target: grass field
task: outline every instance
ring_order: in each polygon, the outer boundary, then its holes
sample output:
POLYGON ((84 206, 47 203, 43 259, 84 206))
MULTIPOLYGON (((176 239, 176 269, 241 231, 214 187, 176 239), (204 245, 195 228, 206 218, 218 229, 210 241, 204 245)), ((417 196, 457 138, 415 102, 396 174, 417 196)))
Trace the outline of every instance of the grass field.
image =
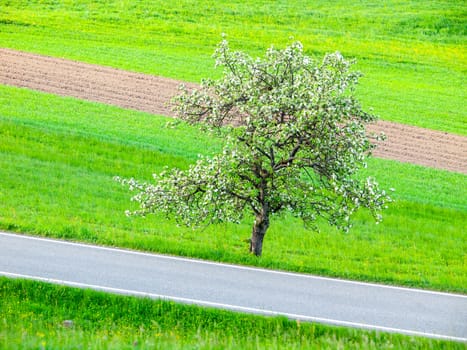
MULTIPOLYGON (((222 143, 183 125, 178 129, 166 129, 167 118, 24 90, 0 86, 0 229, 208 259, 340 277, 467 293, 467 245, 465 227, 467 220, 467 176, 394 162, 375 159, 370 162, 367 174, 374 174, 384 188, 396 188, 393 203, 379 226, 371 224, 367 213, 360 213, 350 234, 338 233, 321 224, 321 234, 306 232, 299 222, 288 217, 274 221, 266 237, 263 257, 258 259, 247 254, 248 220, 240 225, 218 225, 195 231, 177 226, 161 217, 127 218, 122 213, 130 207, 130 194, 111 179, 116 175, 148 179, 165 165, 185 168, 201 154, 213 154, 222 143)), ((383 2, 313 1, 176 1, 91 1, 18 0, 0 2, 0 46, 197 82, 203 77, 218 75, 210 55, 225 32, 233 47, 260 56, 269 45, 284 46, 293 38, 302 41, 308 54, 315 56, 337 50, 358 60, 356 68, 364 73, 358 92, 360 99, 384 119, 465 135, 467 136, 465 75, 467 71, 466 6, 460 1, 387 1, 383 2)), ((269 319, 156 301, 108 295, 32 282, 0 279, 0 349, 60 348, 129 349, 153 347, 166 349, 283 348, 336 348, 457 349, 464 345, 401 336, 289 322, 280 318, 269 319), (73 328, 62 327, 64 318, 74 320, 73 328)))
POLYGON ((351 3, 347 1, 283 1, 267 2, 258 0, 242 1, 116 1, 18 1, 0 3, 0 40, 1 46, 117 67, 198 82, 203 77, 216 76, 211 55, 223 32, 227 33, 233 48, 245 50, 253 55, 261 55, 269 45, 285 46, 292 38, 302 41, 308 54, 320 56, 326 52, 338 50, 348 57, 355 57, 358 61, 357 68, 365 73, 359 93, 365 105, 370 106, 384 119, 466 135, 465 110, 466 91, 463 87, 467 70, 466 51, 466 7, 459 1, 393 1, 377 2, 363 1, 351 3))
POLYGON ((391 334, 349 329, 289 321, 281 317, 269 318, 177 304, 170 302, 112 295, 86 290, 81 290, 22 280, 11 280, 0 277, 0 349, 62 349, 66 348, 83 349, 272 349, 464 349, 464 344, 391 334))
POLYGON ((251 230, 248 218, 242 225, 224 224, 196 230, 180 227, 162 217, 128 218, 123 214, 132 204, 128 201, 132 194, 111 179, 116 175, 150 180, 152 172, 160 171, 164 165, 185 168, 201 154, 212 154, 221 147, 221 142, 186 126, 175 129, 165 127, 169 119, 143 113, 16 88, 0 87, 0 174, 2 184, 0 191, 0 227, 4 229, 173 254, 356 279, 462 292, 467 292, 467 245, 464 225, 467 219, 467 176, 463 175, 377 159, 372 160, 366 172, 375 175, 384 189, 395 188, 395 202, 385 214, 383 223, 376 226, 365 212, 360 213, 350 234, 337 232, 322 224, 320 234, 306 231, 300 222, 289 217, 274 220, 266 238, 263 258, 259 259, 247 254, 247 239, 251 230))

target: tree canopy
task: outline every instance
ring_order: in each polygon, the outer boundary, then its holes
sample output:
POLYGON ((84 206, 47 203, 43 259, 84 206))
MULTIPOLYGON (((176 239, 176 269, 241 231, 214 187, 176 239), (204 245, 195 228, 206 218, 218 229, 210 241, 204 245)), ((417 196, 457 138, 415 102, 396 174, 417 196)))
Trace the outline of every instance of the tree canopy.
POLYGON ((301 42, 296 42, 281 50, 270 47, 263 58, 253 58, 243 52, 231 51, 227 40, 222 40, 215 52, 216 65, 223 68, 223 75, 219 80, 204 79, 200 88, 190 91, 182 85, 180 94, 174 100, 178 118, 189 123, 202 125, 205 132, 220 132, 226 138, 222 153, 211 157, 202 157, 187 170, 169 169, 154 175, 154 183, 141 183, 134 179, 120 180, 138 193, 132 199, 140 203, 140 210, 130 213, 138 215, 162 212, 188 225, 221 222, 240 222, 245 215, 254 215, 254 221, 249 250, 256 255, 261 255, 263 242, 271 217, 287 212, 301 219, 313 229, 317 217, 323 217, 332 225, 347 231, 350 227, 350 217, 360 207, 368 208, 378 223, 381 219, 380 212, 390 199, 371 177, 360 181, 356 175, 359 169, 366 166, 366 160, 375 146, 371 139, 378 136, 367 134, 365 125, 376 120, 375 116, 363 110, 354 93, 360 74, 351 70, 352 63, 338 53, 328 54, 319 62, 304 54, 301 42))

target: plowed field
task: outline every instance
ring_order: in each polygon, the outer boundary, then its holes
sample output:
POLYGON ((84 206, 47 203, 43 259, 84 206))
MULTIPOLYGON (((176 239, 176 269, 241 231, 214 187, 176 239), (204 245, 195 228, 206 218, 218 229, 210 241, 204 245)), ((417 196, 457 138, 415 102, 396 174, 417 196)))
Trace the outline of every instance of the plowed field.
MULTIPOLYGON (((180 81, 67 60, 16 51, 8 49, 0 49, 0 84, 24 87, 65 96, 80 98, 161 115, 172 116, 168 103, 171 97, 176 94, 180 81)), ((377 157, 401 161, 463 173, 467 175, 467 137, 438 131, 384 121, 380 121, 368 129, 375 131, 383 131, 387 136, 387 140, 380 145, 373 154, 377 157)), ((194 87, 194 84, 186 84, 194 87)))

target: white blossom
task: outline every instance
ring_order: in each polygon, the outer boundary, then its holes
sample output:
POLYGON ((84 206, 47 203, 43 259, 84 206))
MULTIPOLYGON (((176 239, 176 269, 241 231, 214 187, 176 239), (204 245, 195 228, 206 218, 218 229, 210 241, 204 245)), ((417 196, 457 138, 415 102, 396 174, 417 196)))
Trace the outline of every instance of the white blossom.
POLYGON ((360 207, 369 208, 378 223, 381 219, 380 212, 391 200, 371 177, 362 181, 356 179, 358 169, 367 166, 366 161, 374 146, 366 132, 365 124, 376 121, 376 116, 364 111, 352 93, 361 74, 351 70, 352 61, 348 61, 338 52, 326 55, 320 63, 305 55, 301 42, 296 42, 282 50, 269 48, 264 59, 251 57, 245 53, 231 51, 227 41, 224 37, 214 53, 215 65, 223 68, 224 74, 220 80, 204 79, 199 90, 190 91, 184 86, 180 87, 181 94, 174 99, 177 116, 188 123, 201 125, 206 132, 215 132, 224 136, 225 146, 220 154, 210 158, 201 156, 188 170, 168 169, 154 176, 154 183, 141 183, 133 179, 119 181, 138 193, 131 198, 140 204, 140 209, 131 214, 144 215, 155 212, 162 212, 188 225, 226 221, 239 222, 248 210, 255 216, 254 231, 257 225, 264 223, 267 231, 270 216, 288 212, 303 219, 311 227, 318 217, 325 217, 329 223, 347 231, 351 226, 351 216, 360 207), (236 128, 226 127, 233 124, 236 128))

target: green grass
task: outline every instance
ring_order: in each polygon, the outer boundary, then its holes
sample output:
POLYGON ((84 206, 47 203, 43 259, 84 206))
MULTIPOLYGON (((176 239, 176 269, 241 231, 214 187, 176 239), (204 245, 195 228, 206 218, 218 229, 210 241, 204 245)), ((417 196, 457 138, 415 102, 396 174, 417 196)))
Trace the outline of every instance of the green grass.
POLYGON ((113 295, 87 290, 82 290, 25 280, 11 280, 0 276, 0 349, 191 349, 412 349, 463 349, 465 345, 458 343, 369 331, 350 329, 290 321, 282 317, 263 317, 177 304, 165 301, 113 295), (72 325, 68 327, 63 323, 72 320, 72 325))
POLYGON ((248 254, 245 240, 249 237, 251 220, 247 219, 241 225, 223 224, 196 230, 176 226, 173 222, 157 216, 142 218, 129 218, 124 215, 125 209, 135 208, 129 199, 132 194, 111 179, 116 175, 146 179, 167 165, 185 168, 201 154, 212 154, 221 148, 221 142, 183 124, 177 129, 165 127, 168 119, 134 111, 9 87, 0 87, 0 227, 8 230, 193 257, 355 279, 467 293, 467 245, 465 227, 467 220, 467 175, 453 173, 389 161, 373 159, 365 173, 374 175, 385 189, 396 188, 395 201, 385 213, 383 224, 375 225, 366 212, 358 213, 351 234, 339 233, 323 224, 319 234, 306 231, 300 222, 290 217, 274 218, 265 240, 263 257, 259 259, 248 254))
MULTIPOLYGON (((219 225, 193 231, 159 217, 127 218, 122 212, 131 206, 128 192, 111 180, 114 175, 146 179, 166 165, 184 168, 200 154, 213 154, 222 142, 203 136, 196 130, 182 125, 179 130, 164 128, 168 119, 106 106, 0 86, 0 227, 9 230, 82 241, 295 271, 467 293, 467 247, 465 227, 467 220, 467 176, 389 161, 372 160, 366 174, 374 174, 384 188, 396 187, 395 198, 381 225, 374 226, 366 213, 360 213, 350 234, 341 234, 321 224, 321 234, 306 232, 299 222, 288 217, 275 220, 266 238, 264 255, 260 260, 247 254, 248 220, 240 225, 219 225)), ((315 56, 337 50, 358 60, 357 68, 365 73, 358 91, 365 106, 371 106, 384 119, 466 135, 465 111, 466 35, 466 7, 459 1, 409 1, 361 2, 243 1, 37 1, 14 0, 0 3, 0 46, 192 81, 209 76, 218 76, 210 56, 224 31, 235 48, 260 56, 269 45, 285 46, 292 37, 303 42, 308 53, 315 56)), ((403 336, 290 322, 282 318, 266 318, 128 297, 114 296, 33 282, 0 278, 0 349, 122 348, 205 349, 343 348, 454 349, 465 345, 403 336), (62 327, 65 318, 74 320, 73 328, 62 327)))
POLYGON ((258 0, 242 1, 117 1, 27 1, 15 0, 0 3, 0 40, 1 46, 117 67, 130 70, 194 81, 199 81, 201 77, 216 76, 211 55, 223 32, 227 34, 234 48, 244 50, 254 55, 261 55, 269 45, 283 46, 290 42, 290 37, 303 42, 308 54, 320 56, 327 52, 338 50, 348 57, 355 57, 358 61, 357 68, 365 73, 359 93, 365 105, 374 107, 376 113, 384 119, 460 134, 467 135, 466 112, 464 102, 467 98, 465 86, 467 11, 462 1, 404 1, 396 0, 380 2, 361 1, 350 3, 346 1, 284 1, 267 2, 258 0))

